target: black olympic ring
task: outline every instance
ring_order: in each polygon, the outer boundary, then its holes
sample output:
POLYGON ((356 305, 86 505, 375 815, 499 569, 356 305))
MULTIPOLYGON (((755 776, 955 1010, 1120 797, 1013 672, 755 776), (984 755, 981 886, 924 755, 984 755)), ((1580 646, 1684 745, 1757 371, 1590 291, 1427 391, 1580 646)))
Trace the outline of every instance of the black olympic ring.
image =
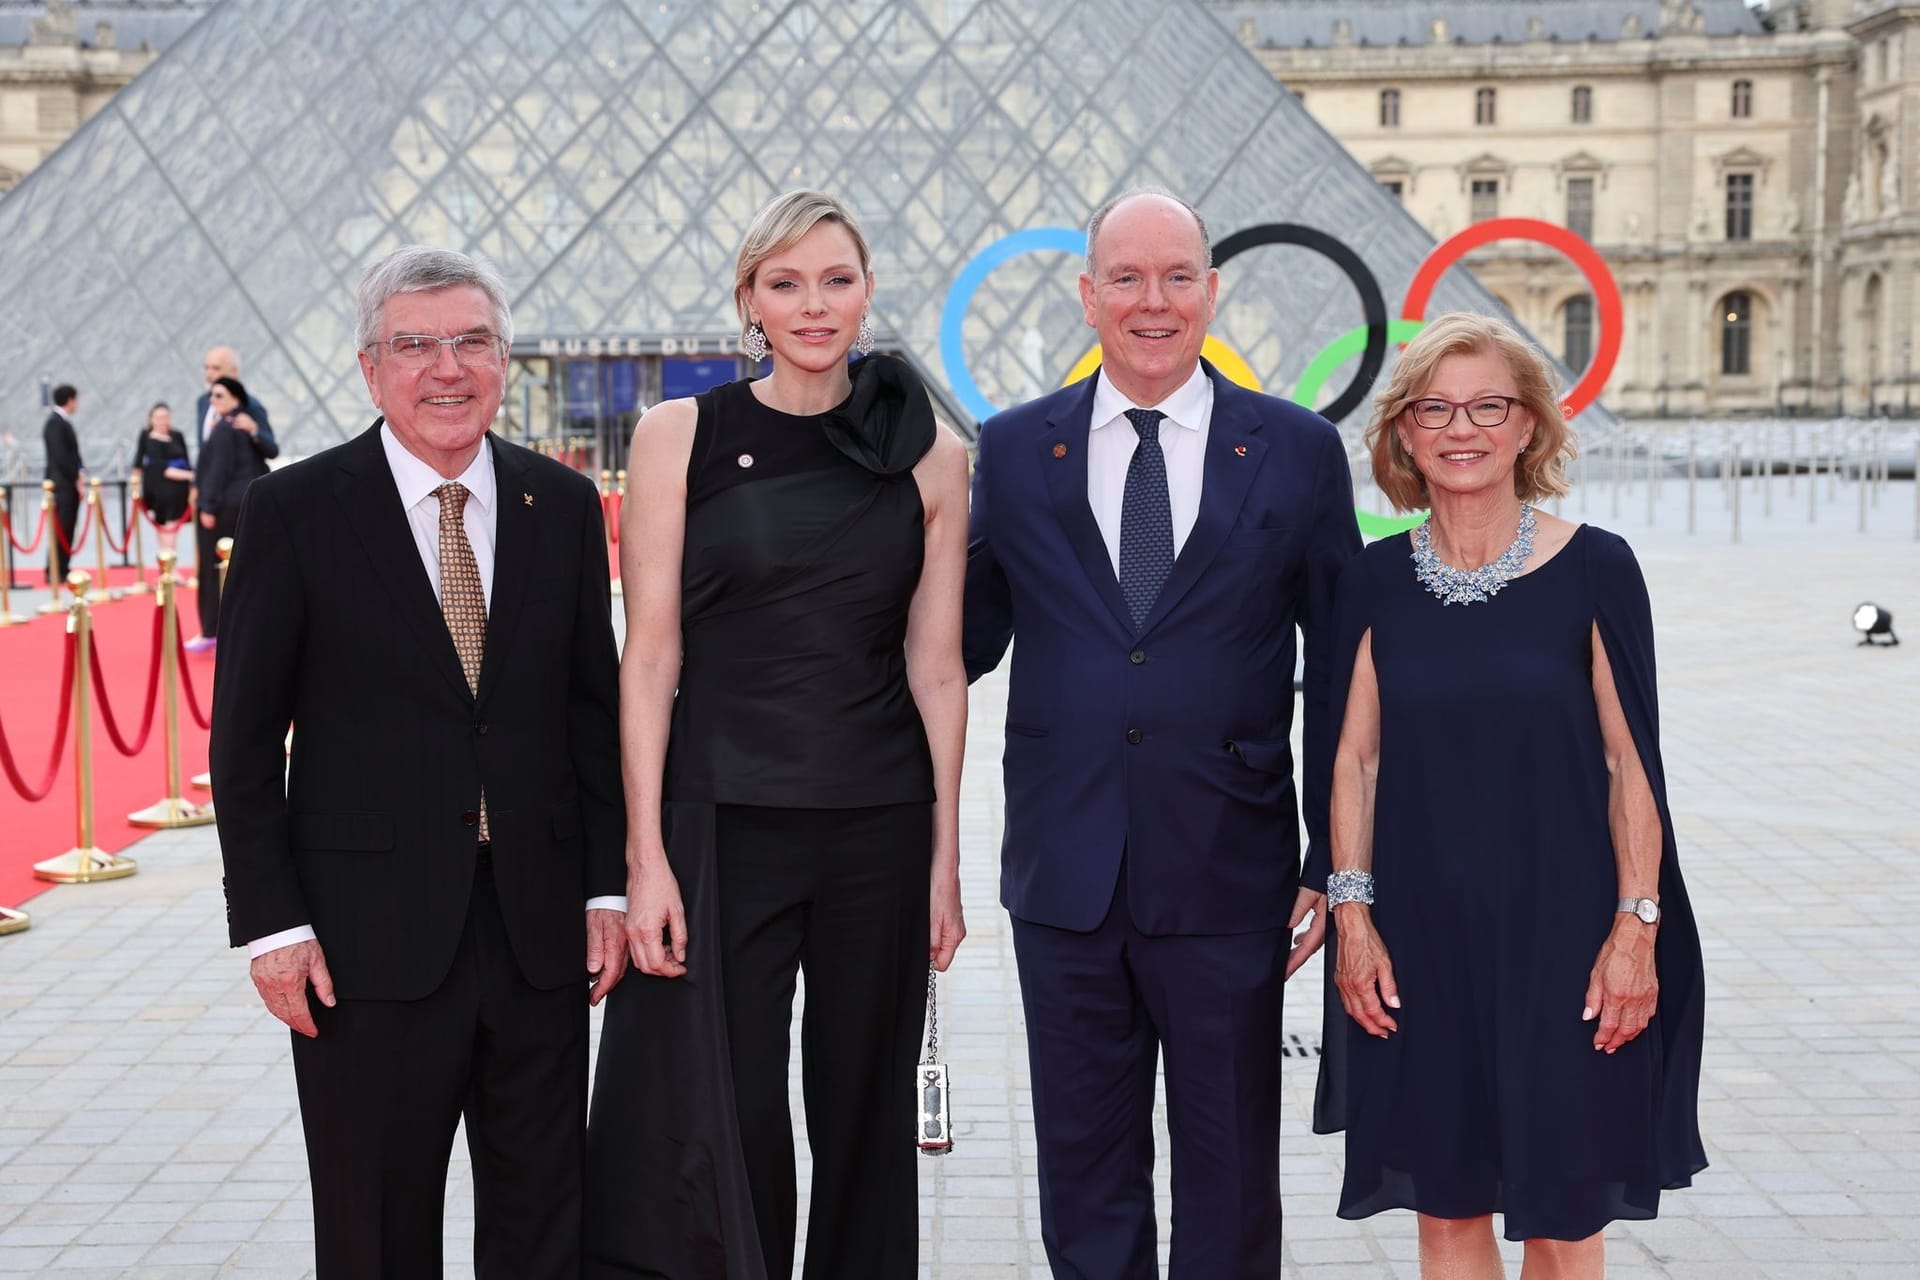
POLYGON ((1360 296, 1367 334, 1360 364, 1348 386, 1320 411, 1323 417, 1337 424, 1363 403, 1384 364, 1388 343, 1388 320, 1386 303, 1374 275, 1356 252, 1334 236, 1316 228, 1290 223, 1268 223, 1247 228, 1228 235, 1214 249, 1214 264, 1216 268, 1248 249, 1266 245, 1285 244, 1310 249, 1327 258, 1343 271, 1360 296))

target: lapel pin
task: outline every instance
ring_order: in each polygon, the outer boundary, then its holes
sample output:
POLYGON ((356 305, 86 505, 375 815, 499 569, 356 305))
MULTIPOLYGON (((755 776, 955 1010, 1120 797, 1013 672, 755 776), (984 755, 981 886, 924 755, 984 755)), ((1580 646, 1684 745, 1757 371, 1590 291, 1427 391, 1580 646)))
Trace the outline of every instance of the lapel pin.
POLYGON ((1237 444, 1232 448, 1235 455, 1241 457, 1245 457, 1247 453, 1247 447, 1243 444, 1237 444))
POLYGON ((534 502, 534 496, 529 492, 523 492, 522 496, 524 504, 530 508, 534 502))
POLYGON ((1065 457, 1068 451, 1068 446, 1064 443, 1056 443, 1052 449, 1052 456, 1057 459, 1065 457))
POLYGON ((742 468, 751 468, 754 464, 754 457, 749 453, 741 453, 737 459, 737 465, 742 468))

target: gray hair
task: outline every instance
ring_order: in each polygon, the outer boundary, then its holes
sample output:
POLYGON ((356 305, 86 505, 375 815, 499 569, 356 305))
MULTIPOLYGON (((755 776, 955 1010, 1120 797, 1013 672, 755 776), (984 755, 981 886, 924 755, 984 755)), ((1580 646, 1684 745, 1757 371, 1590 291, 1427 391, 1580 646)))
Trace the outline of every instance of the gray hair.
POLYGON ((1203 253, 1203 268, 1210 269, 1213 265, 1210 235, 1204 218, 1189 202, 1164 187, 1153 185, 1144 185, 1129 188, 1109 199, 1095 210, 1087 225, 1085 268, 1087 276, 1095 275, 1095 247, 1100 229, 1110 214, 1121 205, 1136 198, 1151 196, 1167 199, 1182 207, 1193 219, 1200 235, 1203 253))
POLYGON ((360 350, 379 340, 383 309, 394 296, 468 286, 478 287, 486 296, 494 314, 496 331, 506 344, 511 345, 513 329, 505 282, 490 262, 449 249, 422 245, 407 245, 393 251, 370 267, 360 281, 356 298, 355 346, 360 350))

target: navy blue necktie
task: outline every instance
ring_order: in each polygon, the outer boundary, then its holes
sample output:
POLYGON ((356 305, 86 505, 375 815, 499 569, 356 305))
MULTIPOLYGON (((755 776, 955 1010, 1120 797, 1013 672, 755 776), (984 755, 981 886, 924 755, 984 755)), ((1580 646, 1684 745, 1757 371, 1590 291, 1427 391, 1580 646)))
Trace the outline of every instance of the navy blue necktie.
POLYGON ((1129 463, 1122 504, 1118 565, 1118 580, 1136 632, 1141 628, 1173 567, 1175 552, 1167 471, 1157 429, 1164 415, 1158 410, 1132 409, 1125 411, 1140 439, 1129 463))

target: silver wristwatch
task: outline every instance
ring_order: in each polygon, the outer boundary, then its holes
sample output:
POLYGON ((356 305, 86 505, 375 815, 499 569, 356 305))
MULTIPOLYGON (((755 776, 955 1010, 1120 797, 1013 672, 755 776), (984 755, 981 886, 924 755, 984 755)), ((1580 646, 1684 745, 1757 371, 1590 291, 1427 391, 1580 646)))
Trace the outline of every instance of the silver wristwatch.
POLYGON ((1661 912, 1659 905, 1654 899, 1643 897, 1620 898, 1616 905, 1616 913, 1632 913, 1642 922, 1651 925, 1657 923, 1660 918, 1661 912))

